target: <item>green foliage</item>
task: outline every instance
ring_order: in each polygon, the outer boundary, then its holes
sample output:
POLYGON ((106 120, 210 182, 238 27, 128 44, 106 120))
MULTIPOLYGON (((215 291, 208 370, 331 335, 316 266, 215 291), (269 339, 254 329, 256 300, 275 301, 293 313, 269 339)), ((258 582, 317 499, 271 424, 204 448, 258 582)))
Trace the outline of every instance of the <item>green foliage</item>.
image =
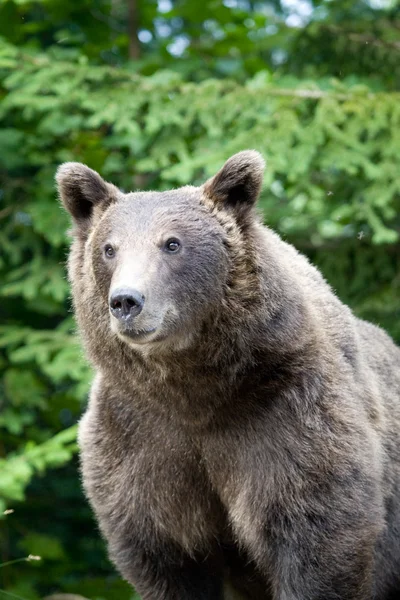
POLYGON ((55 198, 54 173, 61 161, 83 161, 126 190, 140 188, 161 190, 191 182, 200 183, 214 172, 230 154, 245 148, 256 148, 266 156, 268 164, 261 202, 266 221, 317 263, 339 294, 360 316, 381 324, 400 342, 399 294, 400 174, 400 117, 397 2, 382 0, 379 10, 366 0, 309 3, 309 14, 296 14, 287 2, 192 0, 139 1, 139 55, 135 61, 127 60, 129 43, 127 2, 120 0, 6 0, 0 4, 0 364, 0 516, 9 506, 16 509, 0 523, 1 560, 5 562, 31 553, 43 556, 42 563, 6 565, 0 572, 0 589, 34 600, 54 591, 77 593, 94 599, 129 600, 133 595, 108 563, 89 509, 81 494, 77 473, 75 431, 92 376, 74 332, 65 269, 68 220, 55 198))
MULTIPOLYGON (((24 499, 24 492, 26 487, 36 472, 42 472, 47 468, 59 466, 70 460, 76 449, 76 425, 57 434, 42 444, 38 445, 31 441, 27 444, 20 455, 9 454, 6 459, 0 460, 0 513, 4 513, 6 509, 6 502, 18 501, 24 499)), ((12 432, 13 428, 12 424, 16 422, 19 427, 27 423, 19 424, 14 414, 14 421, 11 416, 6 416, 5 421, 12 432)), ((39 537, 35 537, 37 543, 39 537)))

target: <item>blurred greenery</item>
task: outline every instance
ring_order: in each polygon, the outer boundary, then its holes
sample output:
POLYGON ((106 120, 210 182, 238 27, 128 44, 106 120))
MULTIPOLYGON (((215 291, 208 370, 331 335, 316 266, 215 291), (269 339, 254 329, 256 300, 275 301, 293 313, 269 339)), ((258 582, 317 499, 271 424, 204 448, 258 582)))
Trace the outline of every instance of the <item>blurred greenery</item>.
POLYGON ((89 508, 81 493, 76 458, 75 426, 83 407, 91 376, 75 335, 65 271, 68 219, 57 204, 53 182, 56 166, 67 159, 84 162, 124 189, 165 189, 191 182, 197 184, 216 171, 230 154, 245 148, 257 148, 267 157, 268 165, 261 202, 266 222, 313 259, 337 292, 361 316, 382 325, 400 342, 400 241, 400 33, 399 2, 392 0, 67 0, 0 0, 0 372, 0 563, 37 554, 43 559, 0 567, 0 591, 33 600, 54 592, 75 593, 96 600, 132 600, 133 592, 118 577, 109 562, 89 508))

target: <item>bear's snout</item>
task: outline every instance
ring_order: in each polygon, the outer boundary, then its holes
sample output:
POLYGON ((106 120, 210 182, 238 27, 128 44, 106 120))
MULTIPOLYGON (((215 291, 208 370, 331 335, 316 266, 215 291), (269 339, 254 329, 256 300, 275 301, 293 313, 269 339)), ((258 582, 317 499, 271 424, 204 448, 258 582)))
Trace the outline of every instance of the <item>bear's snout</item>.
POLYGON ((132 288, 120 288, 111 293, 109 302, 110 310, 113 316, 119 320, 127 320, 128 318, 135 317, 140 314, 143 308, 145 298, 140 292, 132 288))

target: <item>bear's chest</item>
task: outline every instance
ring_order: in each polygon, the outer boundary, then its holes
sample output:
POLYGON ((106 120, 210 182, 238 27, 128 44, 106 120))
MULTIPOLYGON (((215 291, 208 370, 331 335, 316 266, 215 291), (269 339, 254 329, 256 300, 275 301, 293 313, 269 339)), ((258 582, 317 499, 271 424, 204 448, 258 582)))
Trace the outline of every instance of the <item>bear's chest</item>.
POLYGON ((121 515, 139 533, 148 536, 149 528, 158 536, 173 541, 190 552, 208 548, 213 540, 222 536, 226 527, 226 520, 223 508, 212 487, 201 457, 193 441, 175 427, 168 432, 155 421, 149 426, 144 422, 137 428, 132 427, 130 433, 121 431, 119 436, 110 433, 105 423, 99 423, 97 418, 89 411, 81 422, 79 435, 81 450, 82 466, 86 490, 105 532, 112 529, 114 515, 121 515))
POLYGON ((132 504, 137 515, 143 512, 150 519, 159 533, 164 534, 190 551, 207 545, 210 540, 218 537, 223 523, 222 511, 219 500, 213 491, 210 482, 199 455, 190 441, 175 436, 175 439, 148 439, 141 451, 134 459, 134 467, 132 471, 132 504))

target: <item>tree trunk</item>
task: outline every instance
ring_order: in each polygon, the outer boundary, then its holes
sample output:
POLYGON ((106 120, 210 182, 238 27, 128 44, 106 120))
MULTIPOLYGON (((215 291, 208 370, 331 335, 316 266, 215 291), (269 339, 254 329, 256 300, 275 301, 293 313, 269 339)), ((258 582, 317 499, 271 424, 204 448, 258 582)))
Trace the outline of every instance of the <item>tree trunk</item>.
POLYGON ((138 36, 139 21, 138 4, 138 0, 128 0, 128 25, 129 47, 129 59, 136 60, 140 58, 140 46, 138 36))

